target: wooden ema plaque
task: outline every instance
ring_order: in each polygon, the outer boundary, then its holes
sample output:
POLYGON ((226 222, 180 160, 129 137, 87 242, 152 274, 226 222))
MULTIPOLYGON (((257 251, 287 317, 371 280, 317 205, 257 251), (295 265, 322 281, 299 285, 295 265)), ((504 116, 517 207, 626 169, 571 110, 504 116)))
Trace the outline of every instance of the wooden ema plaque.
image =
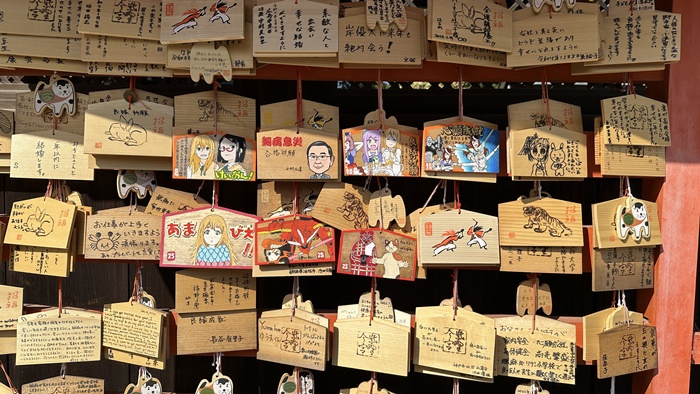
POLYGON ((185 313, 194 313, 228 311, 255 309, 256 305, 256 281, 247 270, 222 271, 213 269, 188 269, 175 272, 175 308, 182 317, 185 313))
POLYGON ((14 133, 14 116, 15 118, 14 111, 0 109, 0 153, 11 153, 11 146, 12 136, 14 133))
POLYGON ((583 247, 567 246, 552 247, 550 246, 501 246, 500 251, 501 265, 499 270, 507 272, 518 272, 529 273, 533 272, 542 273, 565 274, 581 274, 583 269, 583 247))
POLYGON ((184 211, 211 205, 202 198, 197 196, 195 199, 195 194, 167 188, 162 186, 156 186, 146 207, 144 213, 160 216, 171 213, 180 211, 184 211))
POLYGON ((499 204, 498 210, 499 224, 499 237, 501 246, 572 246, 583 247, 582 211, 580 204, 551 198, 531 198, 527 199, 520 197, 517 201, 499 204))
POLYGON ((139 373, 139 377, 137 383, 133 384, 129 384, 124 391, 124 394, 154 393, 162 393, 162 387, 161 383, 157 378, 153 378, 149 372, 146 370, 143 374, 139 373))
POLYGON ((526 312, 530 315, 535 315, 540 308, 547 315, 551 315, 553 307, 552 295, 548 284, 540 284, 540 280, 536 277, 522 282, 518 285, 516 295, 516 311, 519 316, 524 316, 526 312))
POLYGON ((77 3, 58 4, 54 2, 39 2, 32 0, 19 0, 10 2, 4 2, 0 7, 0 12, 3 16, 0 26, 0 30, 6 33, 24 35, 69 38, 80 38, 77 28, 82 18, 77 17, 80 13, 81 5, 77 3))
POLYGON ((257 196, 257 215, 265 219, 269 219, 287 216, 297 213, 307 215, 311 214, 318 198, 324 183, 320 182, 314 183, 310 182, 296 185, 296 195, 295 192, 295 185, 291 182, 264 182, 258 185, 257 196), (293 212, 295 196, 298 200, 297 205, 297 212, 293 212))
MULTIPOLYGON (((16 95, 15 128, 15 134, 34 132, 38 130, 53 130, 53 112, 47 112, 39 114, 35 111, 34 98, 34 92, 22 93, 16 95)), ((76 93, 75 98, 76 103, 74 115, 64 115, 59 117, 56 123, 55 130, 81 135, 84 135, 85 116, 88 106, 88 95, 76 93)))
POLYGON ((185 135, 175 136, 172 143, 173 155, 173 179, 199 179, 256 181, 256 141, 234 134, 208 132, 195 135, 185 135))
POLYGON ((70 245, 70 239, 74 223, 76 209, 75 205, 64 203, 52 198, 39 197, 27 200, 13 202, 8 227, 4 239, 5 244, 29 246, 36 246, 61 249, 67 249, 70 245))
POLYGON ((594 236, 594 247, 602 249, 610 248, 639 247, 661 245, 661 233, 659 224, 657 204, 632 197, 620 197, 620 198, 592 205, 594 236))
POLYGON ((415 266, 417 255, 417 239, 386 230, 382 231, 377 229, 365 229, 363 230, 345 230, 341 233, 340 250, 338 259, 337 272, 343 274, 349 274, 359 276, 380 277, 390 279, 414 280, 416 271, 415 266))
POLYGON ((391 190, 386 186, 372 193, 370 199, 368 219, 370 226, 383 228, 385 229, 389 228, 392 222, 396 222, 400 226, 405 225, 406 221, 405 205, 403 199, 400 195, 392 196, 391 190))
POLYGON ((428 33, 428 39, 441 42, 488 49, 503 52, 512 52, 514 38, 511 34, 513 23, 513 13, 508 8, 497 5, 490 1, 482 0, 455 0, 428 4, 429 16, 431 29, 428 33))
POLYGON ((338 47, 339 26, 338 19, 339 9, 337 5, 328 4, 321 1, 305 0, 285 0, 276 2, 254 6, 253 15, 266 15, 257 19, 253 30, 254 42, 254 56, 259 57, 271 56, 276 57, 302 57, 306 56, 323 57, 337 57, 338 47))
POLYGON ((583 360, 590 361, 598 360, 599 342, 599 334, 605 330, 624 325, 626 326, 628 320, 632 324, 644 324, 644 318, 642 314, 637 312, 627 310, 625 306, 616 308, 611 307, 606 309, 583 317, 583 360), (625 314, 628 318, 625 320, 625 314), (618 319, 621 315, 622 319, 618 319))
POLYGON ((499 157, 497 153, 499 149, 500 134, 498 131, 485 126, 464 121, 455 123, 426 126, 423 135, 423 164, 422 168, 424 172, 455 173, 499 173, 499 157))
MULTIPOLYGON (((87 75, 135 76, 148 77, 159 77, 163 78, 168 77, 173 77, 174 73, 163 64, 120 63, 97 62, 89 62, 87 65, 87 75)), ((87 63, 80 63, 84 65, 87 63)))
POLYGON ((255 216, 217 206, 208 208, 204 207, 187 211, 168 214, 163 216, 160 265, 166 267, 190 267, 249 268, 254 263, 255 241, 255 224, 261 220, 255 216))
POLYGON ((509 130, 513 131, 544 127, 550 124, 554 127, 561 128, 582 133, 584 132, 581 111, 581 107, 553 100, 541 99, 510 105, 507 108, 509 130), (547 115, 547 106, 549 106, 550 119, 547 115))
MULTIPOLYGON (((240 72, 247 72, 254 71, 255 65, 255 61, 253 55, 253 30, 252 23, 246 22, 244 25, 245 38, 241 39, 214 41, 219 47, 224 47, 228 52, 232 65, 233 70, 232 74, 235 75, 240 72)), ((187 43, 185 44, 168 44, 166 50, 166 67, 173 69, 189 69, 193 44, 187 43)))
POLYGON ((280 394, 313 393, 315 392, 314 378, 311 372, 303 369, 295 368, 292 374, 287 373, 283 374, 278 385, 278 390, 276 391, 280 394))
POLYGON ((451 210, 420 217, 420 225, 418 234, 420 249, 420 260, 425 267, 455 267, 467 265, 499 265, 498 240, 498 218, 465 210, 451 210))
POLYGON ((256 224, 256 265, 307 263, 322 263, 335 262, 335 230, 307 216, 291 215, 263 221, 256 224))
POLYGON ((259 179, 308 181, 313 180, 338 180, 340 176, 340 167, 337 156, 340 154, 339 143, 337 135, 316 129, 304 128, 297 130, 293 128, 259 132, 257 139, 258 163, 259 179))
POLYGON ((576 361, 576 330, 574 325, 543 317, 535 316, 535 331, 532 333, 532 316, 496 318, 496 363, 497 375, 574 385, 575 381, 576 361))
POLYGON ((28 383, 22 385, 22 392, 29 394, 50 394, 60 392, 75 394, 104 394, 104 380, 102 379, 65 375, 28 383))
POLYGON ((603 121, 602 136, 604 144, 613 145, 671 146, 669 119, 667 104, 638 95, 627 95, 604 100, 601 100, 602 116, 603 121))
POLYGON ((160 104, 173 107, 174 103, 173 98, 153 93, 139 89, 135 89, 132 91, 121 89, 107 89, 109 90, 91 91, 88 95, 89 104, 103 103, 121 99, 128 95, 135 94, 135 100, 131 100, 134 102, 141 100, 151 103, 160 104))
POLYGON ((6 45, 6 50, 2 53, 15 56, 25 56, 52 59, 80 60, 81 38, 69 38, 42 36, 33 36, 3 33, 1 37, 6 45))
POLYGON ((177 316, 177 354, 183 355, 248 350, 255 349, 257 343, 256 332, 257 314, 254 310, 247 310, 189 313, 177 316))
POLYGON ((502 69, 509 69, 507 65, 505 52, 499 52, 487 49, 481 48, 470 47, 457 44, 452 44, 441 42, 435 43, 436 61, 441 62, 502 69))
POLYGON ((365 9, 367 16, 366 26, 371 29, 373 29, 378 25, 381 31, 384 32, 388 31, 390 24, 394 23, 399 30, 404 31, 407 26, 407 21, 406 8, 402 0, 371 0, 366 2, 365 9))
POLYGON ((628 176, 643 177, 666 177, 666 148, 662 146, 622 145, 615 145, 607 144, 601 132, 597 129, 596 134, 596 164, 600 165, 602 175, 628 176))
POLYGON ((10 252, 9 271, 38 274, 52 276, 68 277, 73 267, 75 259, 75 251, 73 247, 75 237, 71 237, 71 248, 63 249, 17 245, 10 245, 10 252))
POLYGON ((507 67, 545 66, 543 65, 595 61, 599 59, 600 39, 599 27, 599 13, 552 13, 551 18, 548 12, 533 14, 532 10, 524 9, 513 12, 512 45, 512 51, 507 56, 507 67))
MULTIPOLYGON (((339 122, 340 112, 338 107, 333 106, 308 100, 302 100, 302 115, 303 127, 317 129, 336 134, 340 132, 339 122)), ((260 130, 264 131, 282 128, 291 128, 296 127, 297 121, 297 99, 280 102, 260 106, 260 130)))
POLYGON ((197 125, 198 129, 206 132, 214 130, 216 126, 225 131, 225 124, 250 130, 256 129, 256 100, 254 99, 219 91, 215 94, 212 90, 201 92, 175 96, 175 127, 197 125), (214 106, 216 102, 216 125, 214 122, 214 106))
POLYGON ((11 331, 16 330, 18 320, 23 311, 23 288, 3 285, 0 285, 0 331, 11 331))
POLYGON ((59 131, 46 130, 37 132, 17 134, 13 136, 14 144, 10 158, 11 164, 9 176, 19 178, 42 179, 87 180, 94 180, 94 170, 89 168, 87 155, 83 153, 83 136, 59 131))
POLYGON ((79 45, 79 59, 85 62, 129 63, 133 62, 151 64, 166 64, 167 58, 166 46, 157 41, 138 39, 132 39, 99 35, 94 35, 84 34, 79 45))
POLYGON ((114 361, 123 363, 157 369, 164 370, 166 366, 166 362, 168 355, 168 349, 170 345, 169 326, 170 326, 169 319, 166 319, 162 330, 159 353, 158 357, 151 357, 131 352, 107 347, 103 347, 103 358, 114 361))
POLYGON ((550 179, 581 179, 587 177, 587 140, 585 134, 561 128, 548 126, 514 131, 508 132, 508 143, 511 148, 509 155, 510 171, 514 180, 550 179))
POLYGON ((593 259, 591 267, 592 273, 592 291, 606 291, 653 288, 654 278, 655 247, 626 247, 623 248, 593 249, 593 259))
POLYGON ((161 27, 161 0, 141 0, 137 1, 131 0, 109 0, 104 2, 97 0, 85 0, 82 6, 82 14, 79 19, 80 23, 77 31, 81 34, 93 34, 140 39, 159 40, 161 27))
POLYGON ((597 375, 599 379, 650 370, 658 367, 657 331, 656 327, 634 324, 629 325, 622 325, 605 331, 599 334, 599 358, 597 364, 597 375))
POLYGON ((416 133, 390 128, 383 130, 379 128, 353 128, 343 130, 344 175, 407 177, 416 177, 420 175, 419 142, 420 136, 416 133))
POLYGON ((333 365, 343 367, 401 376, 407 376, 409 371, 410 333, 410 327, 406 327, 390 321, 375 319, 370 321, 368 317, 337 320, 334 325, 334 339, 332 355, 333 365))
POLYGON ((216 47, 214 43, 208 42, 193 44, 190 53, 190 62, 189 67, 191 80, 198 82, 202 77, 207 84, 212 84, 216 76, 221 76, 227 81, 232 81, 232 62, 228 50, 224 47, 216 47))
POLYGON ((323 371, 326 363, 328 327, 322 326, 292 315, 291 310, 287 310, 287 316, 271 317, 261 317, 258 321, 258 348, 257 359, 323 371))
POLYGON ((138 260, 160 260, 160 248, 162 219, 160 216, 143 213, 136 210, 129 212, 121 208, 114 210, 103 210, 87 217, 86 245, 85 254, 85 259, 138 260))
POLYGON ((227 1, 217 0, 213 2, 208 0, 197 0, 188 2, 174 1, 163 1, 162 27, 160 31, 160 42, 164 44, 170 44, 238 39, 244 39, 244 1, 227 1))
POLYGON ((136 303, 130 302, 108 304, 104 305, 103 319, 104 323, 103 340, 103 346, 111 348, 157 358, 160 354, 162 329, 167 313, 136 303))
POLYGON ((479 379, 493 380, 495 360, 496 336, 494 319, 460 308, 455 312, 451 306, 440 306, 438 307, 426 307, 416 308, 416 314, 413 363, 425 367, 473 376, 479 379))
POLYGON ((99 313, 80 312, 74 315, 68 313, 58 318, 58 310, 44 312, 21 316, 17 324, 17 348, 16 365, 31 365, 76 362, 99 361, 100 357, 102 330, 102 324, 99 313))

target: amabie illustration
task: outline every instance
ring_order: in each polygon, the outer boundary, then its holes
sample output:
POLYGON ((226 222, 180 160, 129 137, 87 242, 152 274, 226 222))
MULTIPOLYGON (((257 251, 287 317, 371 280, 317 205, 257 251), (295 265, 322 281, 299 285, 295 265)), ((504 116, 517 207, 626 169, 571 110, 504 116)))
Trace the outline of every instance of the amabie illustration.
POLYGON ((194 265, 205 266, 230 266, 236 263, 237 259, 230 241, 225 220, 221 216, 212 214, 205 217, 198 225, 195 247, 195 252, 193 255, 194 265))

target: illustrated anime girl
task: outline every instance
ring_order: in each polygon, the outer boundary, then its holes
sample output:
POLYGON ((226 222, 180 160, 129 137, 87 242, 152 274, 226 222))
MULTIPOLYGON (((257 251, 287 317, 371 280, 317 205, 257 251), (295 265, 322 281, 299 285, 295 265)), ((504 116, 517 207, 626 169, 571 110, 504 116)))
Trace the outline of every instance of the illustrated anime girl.
POLYGON ((344 152, 345 156, 344 161, 346 167, 346 171, 353 174, 358 173, 357 166, 354 161, 358 150, 362 148, 363 144, 362 142, 354 142, 351 132, 346 132, 344 139, 344 152))
POLYGON ((208 170, 212 167, 214 160, 214 152, 216 149, 216 143, 207 135, 198 135, 192 139, 192 143, 190 149, 190 156, 189 165, 187 169, 187 178, 201 178, 206 177, 208 170))
POLYGON ((383 164, 393 176, 400 176, 403 169, 403 165, 401 162, 401 149, 397 147, 400 137, 400 132, 395 129, 389 129, 384 132, 384 144, 385 146, 382 150, 381 156, 383 160, 383 164))
POLYGON ((216 164, 216 170, 229 174, 235 171, 240 172, 243 177, 247 176, 245 168, 240 164, 245 160, 246 146, 246 140, 242 137, 226 134, 221 137, 218 144, 219 148, 218 151, 217 162, 222 164, 216 164))
POLYGON ((517 154, 522 155, 526 155, 529 161, 534 163, 532 167, 531 176, 548 176, 547 171, 547 162, 549 155, 550 148, 549 139, 538 137, 537 132, 533 135, 527 137, 520 152, 517 154))
POLYGON ((370 169, 378 166, 382 159, 382 156, 380 150, 380 130, 366 129, 363 132, 363 146, 364 150, 363 159, 365 166, 370 169))
POLYGON ((488 172, 488 161, 498 150, 498 144, 490 153, 485 144, 490 138, 493 132, 493 129, 482 141, 477 136, 473 135, 470 138, 469 142, 466 144, 455 144, 456 150, 457 150, 456 154, 463 169, 466 171, 469 166, 473 167, 472 172, 488 172))
POLYGON ((199 225, 196 237, 196 241, 193 255, 194 265, 201 266, 231 266, 237 264, 237 258, 234 253, 232 244, 228 234, 228 228, 223 217, 213 214, 203 218, 199 225))

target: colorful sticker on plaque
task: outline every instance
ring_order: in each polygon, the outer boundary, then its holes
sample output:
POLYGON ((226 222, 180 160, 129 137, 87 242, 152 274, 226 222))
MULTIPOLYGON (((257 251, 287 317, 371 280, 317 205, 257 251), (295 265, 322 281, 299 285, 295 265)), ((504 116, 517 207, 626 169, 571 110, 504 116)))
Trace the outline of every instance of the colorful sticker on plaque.
POLYGON ((335 262, 335 244, 334 229, 307 216, 292 215, 284 217, 280 217, 260 222, 256 226, 257 243, 256 256, 256 264, 260 265, 277 264, 335 262))
POLYGON ((361 230, 347 230, 342 232, 340 252, 337 269, 339 273, 361 276, 378 277, 391 279, 414 280, 415 276, 415 267, 417 251, 417 243, 415 238, 385 230, 373 229, 363 229, 361 230))
POLYGON ((497 153, 499 149, 500 135, 499 131, 482 126, 464 122, 459 122, 450 124, 431 126, 424 129, 423 158, 423 171, 499 173, 499 157, 497 153))
POLYGON ((235 135, 223 133, 208 132, 196 135, 182 135, 173 137, 173 178, 180 179, 205 179, 256 181, 256 141, 235 135))

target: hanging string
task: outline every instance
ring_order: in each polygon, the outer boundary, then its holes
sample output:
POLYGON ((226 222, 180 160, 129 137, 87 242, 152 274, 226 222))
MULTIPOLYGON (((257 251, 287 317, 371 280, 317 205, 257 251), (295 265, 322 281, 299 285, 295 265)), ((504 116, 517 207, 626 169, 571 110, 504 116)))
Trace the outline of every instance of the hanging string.
POLYGON ((625 317, 625 322, 629 328, 630 324, 629 315, 629 310, 626 304, 626 297, 625 292, 623 289, 621 292, 622 296, 622 300, 621 303, 624 309, 625 317))
POLYGON ((202 180, 202 181, 199 186, 196 193, 193 195, 193 199, 196 200, 197 200, 202 189, 204 185, 206 180, 202 180))
POLYGON ((624 75, 624 79, 626 87, 626 94, 629 95, 634 95, 636 99, 636 93, 634 81, 632 73, 626 72, 624 75))
POLYGON ((455 378, 453 380, 453 394, 459 394, 459 379, 455 378))
POLYGON ((298 210, 297 212, 298 206, 298 189, 297 182, 293 182, 294 197, 293 200, 293 209, 292 211, 294 215, 294 217, 296 217, 298 210))
MULTIPOLYGON (((133 75, 132 77, 130 77, 129 89, 131 93, 135 93, 135 85, 136 79, 133 75)), ((128 97, 128 109, 131 110, 131 107, 133 98, 132 94, 129 94, 128 97)))
POLYGON ((631 191, 630 181, 628 176, 625 176, 626 186, 626 195, 631 198, 634 198, 631 191))
POLYGON ((377 283, 376 277, 372 277, 371 288, 371 295, 370 299, 371 303, 370 310, 370 318, 369 325, 371 326, 373 318, 374 318, 375 310, 376 295, 377 283))
POLYGON ((452 291, 453 299, 453 321, 457 320, 456 319, 458 307, 458 273, 459 271, 456 267, 454 270, 453 268, 452 279, 453 284, 452 282, 453 287, 452 291))
MULTIPOLYGON (((373 392, 374 384, 376 380, 376 372, 371 372, 371 376, 369 392, 368 394, 372 394, 373 392)), ((377 388, 378 386, 378 381, 377 383, 377 388)))
POLYGON ((220 85, 216 79, 217 78, 214 78, 213 83, 213 109, 214 107, 213 114, 213 124, 214 132, 217 132, 218 130, 217 116, 218 110, 218 89, 220 85))
POLYGON ((4 364, 0 358, 0 367, 5 376, 9 386, 11 390, 14 394, 18 394, 19 392, 16 387, 13 383, 9 375, 6 370, 4 364))
POLYGON ((458 107, 459 121, 463 123, 463 79, 462 70, 461 66, 458 65, 458 78, 459 86, 458 90, 459 98, 459 109, 458 107))
MULTIPOLYGON (((552 120, 550 106, 548 88, 548 79, 546 69, 546 67, 543 67, 543 72, 542 93, 543 99, 546 105, 546 114, 547 124, 550 130, 552 129, 552 120)), ((550 8, 551 11, 551 5, 550 8)))
POLYGON ((456 180, 454 180, 454 194, 455 208, 458 209, 458 214, 461 214, 461 206, 460 199, 459 186, 459 182, 456 180))
POLYGON ((537 277, 540 274, 533 273, 527 275, 528 279, 533 281, 533 303, 531 312, 532 316, 532 333, 534 334, 536 326, 536 313, 538 305, 537 281, 537 277))
MULTIPOLYGON (((378 177, 376 178, 379 192, 379 198, 380 218, 380 224, 379 229, 380 235, 383 231, 383 224, 384 224, 382 197, 382 189, 380 180, 378 177)), ((388 180, 387 182, 387 188, 388 186, 388 180)))
POLYGON ((439 180, 436 186, 426 201, 421 210, 419 213, 423 213, 427 207, 436 192, 437 192, 438 188, 446 182, 445 180, 439 180))
POLYGON ((62 279, 64 278, 58 277, 58 318, 61 318, 62 313, 63 309, 63 298, 62 279))
POLYGON ((66 363, 62 363, 60 371, 60 375, 62 379, 65 379, 66 377, 67 369, 67 365, 66 363))
POLYGON ((215 377, 219 377, 221 374, 222 354, 222 352, 218 352, 213 355, 214 360, 212 366, 214 366, 216 371, 215 373, 215 377))
POLYGON ((292 306, 291 310, 290 323, 295 315, 298 304, 298 299, 300 286, 299 283, 299 278, 298 276, 294 276, 293 280, 292 299, 292 306))
POLYGON ((297 67, 296 74, 297 74, 296 89, 296 117, 297 135, 300 129, 303 125, 303 111, 302 88, 302 83, 300 69, 301 68, 297 67))
POLYGON ((616 380, 614 375, 611 379, 611 383, 610 394, 616 394, 616 380))
POLYGON ((52 116, 52 135, 56 135, 55 134, 58 124, 58 116, 54 114, 52 116))
POLYGON ((385 117, 383 103, 383 82, 381 78, 381 70, 378 69, 377 85, 378 103, 379 117, 380 129, 383 130, 384 128, 384 124, 383 122, 385 117))
POLYGON ((215 206, 218 206, 219 187, 220 185, 218 179, 213 181, 212 196, 212 203, 211 210, 214 211, 215 206))
POLYGON ((294 369, 293 374, 294 376, 296 389, 295 390, 295 394, 300 394, 300 380, 299 373, 300 375, 299 367, 295 366, 294 369))
POLYGON ((637 4, 637 0, 630 0, 630 15, 633 16, 634 14, 635 3, 639 8, 639 4, 637 4))
MULTIPOLYGON (((443 197, 442 204, 443 202, 443 207, 447 207, 446 197, 447 195, 447 180, 444 180, 442 187, 443 189, 443 197)), ((453 206, 454 208, 454 203, 453 206)))
POLYGON ((140 367, 139 370, 139 381, 147 381, 151 379, 153 377, 152 376, 146 367, 140 367))
POLYGON ((611 307, 615 307, 616 305, 617 293, 618 291, 616 290, 614 291, 613 292, 612 300, 611 305, 611 307))
POLYGON ((44 202, 48 196, 50 199, 53 191, 53 180, 49 180, 47 186, 46 193, 45 191, 44 202))
POLYGON ((551 20, 552 18, 552 13, 553 9, 552 5, 548 5, 549 17, 551 20))

